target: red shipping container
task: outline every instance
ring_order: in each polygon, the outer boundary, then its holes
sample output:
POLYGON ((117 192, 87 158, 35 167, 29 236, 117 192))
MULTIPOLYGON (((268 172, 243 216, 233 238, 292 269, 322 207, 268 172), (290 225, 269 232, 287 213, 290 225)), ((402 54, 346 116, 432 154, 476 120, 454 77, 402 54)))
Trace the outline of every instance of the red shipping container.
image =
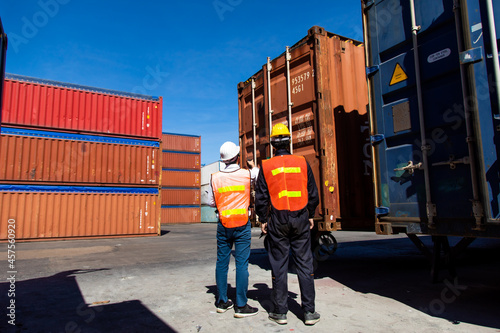
POLYGON ((73 187, 35 186, 18 186, 14 188, 2 184, 0 192, 0 240, 7 240, 9 236, 8 230, 15 228, 15 241, 66 238, 158 235, 160 231, 159 224, 160 213, 159 194, 151 189, 138 193, 114 189, 90 188, 80 191, 73 191, 73 187))
POLYGON ((161 224, 169 224, 192 223, 201 223, 201 207, 161 207, 161 224))
POLYGON ((175 152, 169 151, 162 151, 162 168, 185 169, 189 169, 200 170, 200 159, 201 161, 200 153, 175 152))
POLYGON ((191 152, 201 152, 201 137, 199 136, 187 135, 181 134, 163 133, 161 141, 162 141, 162 147, 161 145, 162 150, 180 151, 191 152))
POLYGON ((162 205, 200 205, 200 188, 194 189, 190 189, 168 188, 161 188, 161 201, 162 205))
POLYGON ((159 186, 159 170, 156 166, 159 152, 159 146, 158 142, 91 136, 76 135, 64 133, 32 131, 4 128, 0 140, 0 161, 4 161, 4 167, 0 168, 0 182, 12 183, 17 182, 42 183, 97 183, 101 184, 135 186, 159 186))
POLYGON ((120 136, 132 136, 160 140, 162 131, 162 97, 158 98, 109 90, 50 81, 9 74, 5 77, 2 119, 2 125, 18 126, 71 131, 82 133, 96 133, 120 136))
POLYGON ((261 69, 248 80, 238 84, 239 111, 239 130, 242 166, 248 160, 256 160, 257 164, 273 155, 270 143, 271 128, 278 123, 284 123, 291 131, 293 154, 304 156, 311 167, 319 191, 320 201, 316 214, 320 231, 347 229, 373 230, 375 217, 370 143, 367 108, 368 100, 363 43, 328 32, 316 26, 309 29, 308 35, 288 49, 283 54, 263 65, 261 69))
POLYGON ((201 173, 198 171, 191 171, 177 170, 163 169, 162 172, 161 187, 195 187, 200 188, 200 177, 201 173))

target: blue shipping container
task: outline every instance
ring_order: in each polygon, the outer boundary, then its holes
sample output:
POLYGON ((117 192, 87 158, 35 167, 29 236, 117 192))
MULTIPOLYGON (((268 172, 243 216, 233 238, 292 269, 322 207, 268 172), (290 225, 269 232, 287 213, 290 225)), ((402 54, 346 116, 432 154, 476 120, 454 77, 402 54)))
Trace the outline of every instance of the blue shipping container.
POLYGON ((455 0, 365 0, 362 1, 370 111, 370 124, 374 170, 376 225, 377 233, 388 234, 397 232, 486 237, 500 237, 500 169, 497 161, 500 150, 500 115, 499 104, 500 70, 498 61, 497 38, 500 34, 500 15, 495 18, 494 11, 500 11, 500 0, 455 0))

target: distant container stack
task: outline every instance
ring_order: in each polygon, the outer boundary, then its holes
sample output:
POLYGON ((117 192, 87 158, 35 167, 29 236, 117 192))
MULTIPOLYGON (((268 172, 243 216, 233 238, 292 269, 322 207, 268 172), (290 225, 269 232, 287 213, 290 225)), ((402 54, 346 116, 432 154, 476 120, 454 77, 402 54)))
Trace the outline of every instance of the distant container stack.
POLYGON ((225 167, 224 163, 218 161, 204 166, 201 169, 201 222, 215 223, 219 221, 216 212, 216 208, 208 205, 208 195, 210 188, 211 175, 219 171, 225 167))
POLYGON ((5 81, 4 100, 2 112, 2 133, 0 137, 0 160, 3 164, 0 170, 0 204, 2 208, 0 226, 0 240, 7 239, 7 224, 16 223, 16 240, 43 240, 47 239, 159 235, 161 208, 159 187, 161 174, 159 165, 162 109, 162 98, 153 97, 7 74, 5 81))
POLYGON ((161 145, 162 162, 161 193, 162 200, 161 219, 161 224, 188 223, 199 223, 201 219, 200 196, 201 140, 200 136, 168 133, 163 133, 161 145))

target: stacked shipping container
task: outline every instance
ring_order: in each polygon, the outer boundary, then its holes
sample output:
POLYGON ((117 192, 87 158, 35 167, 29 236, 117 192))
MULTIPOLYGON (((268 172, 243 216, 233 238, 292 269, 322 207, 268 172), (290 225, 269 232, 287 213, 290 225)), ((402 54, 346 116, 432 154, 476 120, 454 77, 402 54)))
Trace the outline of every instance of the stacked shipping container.
POLYGON ((208 205, 208 192, 210 188, 211 175, 217 172, 225 167, 225 164, 221 162, 216 162, 203 166, 201 170, 201 222, 211 222, 215 223, 218 222, 218 217, 216 214, 216 208, 208 205))
POLYGON ((163 133, 161 146, 162 152, 162 169, 161 192, 162 200, 161 219, 161 223, 167 224, 176 223, 199 223, 201 214, 200 207, 200 168, 201 138, 197 136, 167 133, 163 133))
POLYGON ((144 235, 159 235, 160 209, 159 184, 160 170, 156 167, 160 154, 162 99, 139 95, 81 86, 8 74, 5 81, 4 103, 2 113, 2 134, 0 138, 0 159, 3 164, 0 170, 0 203, 2 207, 0 226, 0 239, 7 239, 7 223, 16 223, 16 240, 144 235))

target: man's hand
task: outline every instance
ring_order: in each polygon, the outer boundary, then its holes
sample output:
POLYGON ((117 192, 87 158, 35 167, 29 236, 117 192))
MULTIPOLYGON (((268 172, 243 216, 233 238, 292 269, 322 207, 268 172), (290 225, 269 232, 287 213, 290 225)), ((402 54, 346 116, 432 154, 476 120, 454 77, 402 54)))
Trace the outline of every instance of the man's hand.
POLYGON ((249 168, 249 169, 253 169, 255 166, 254 162, 251 160, 247 160, 247 164, 249 168))
POLYGON ((309 219, 310 227, 310 229, 313 229, 314 227, 314 221, 311 217, 311 219, 309 219))
POLYGON ((267 234, 267 223, 261 223, 261 231, 263 234, 267 234))

